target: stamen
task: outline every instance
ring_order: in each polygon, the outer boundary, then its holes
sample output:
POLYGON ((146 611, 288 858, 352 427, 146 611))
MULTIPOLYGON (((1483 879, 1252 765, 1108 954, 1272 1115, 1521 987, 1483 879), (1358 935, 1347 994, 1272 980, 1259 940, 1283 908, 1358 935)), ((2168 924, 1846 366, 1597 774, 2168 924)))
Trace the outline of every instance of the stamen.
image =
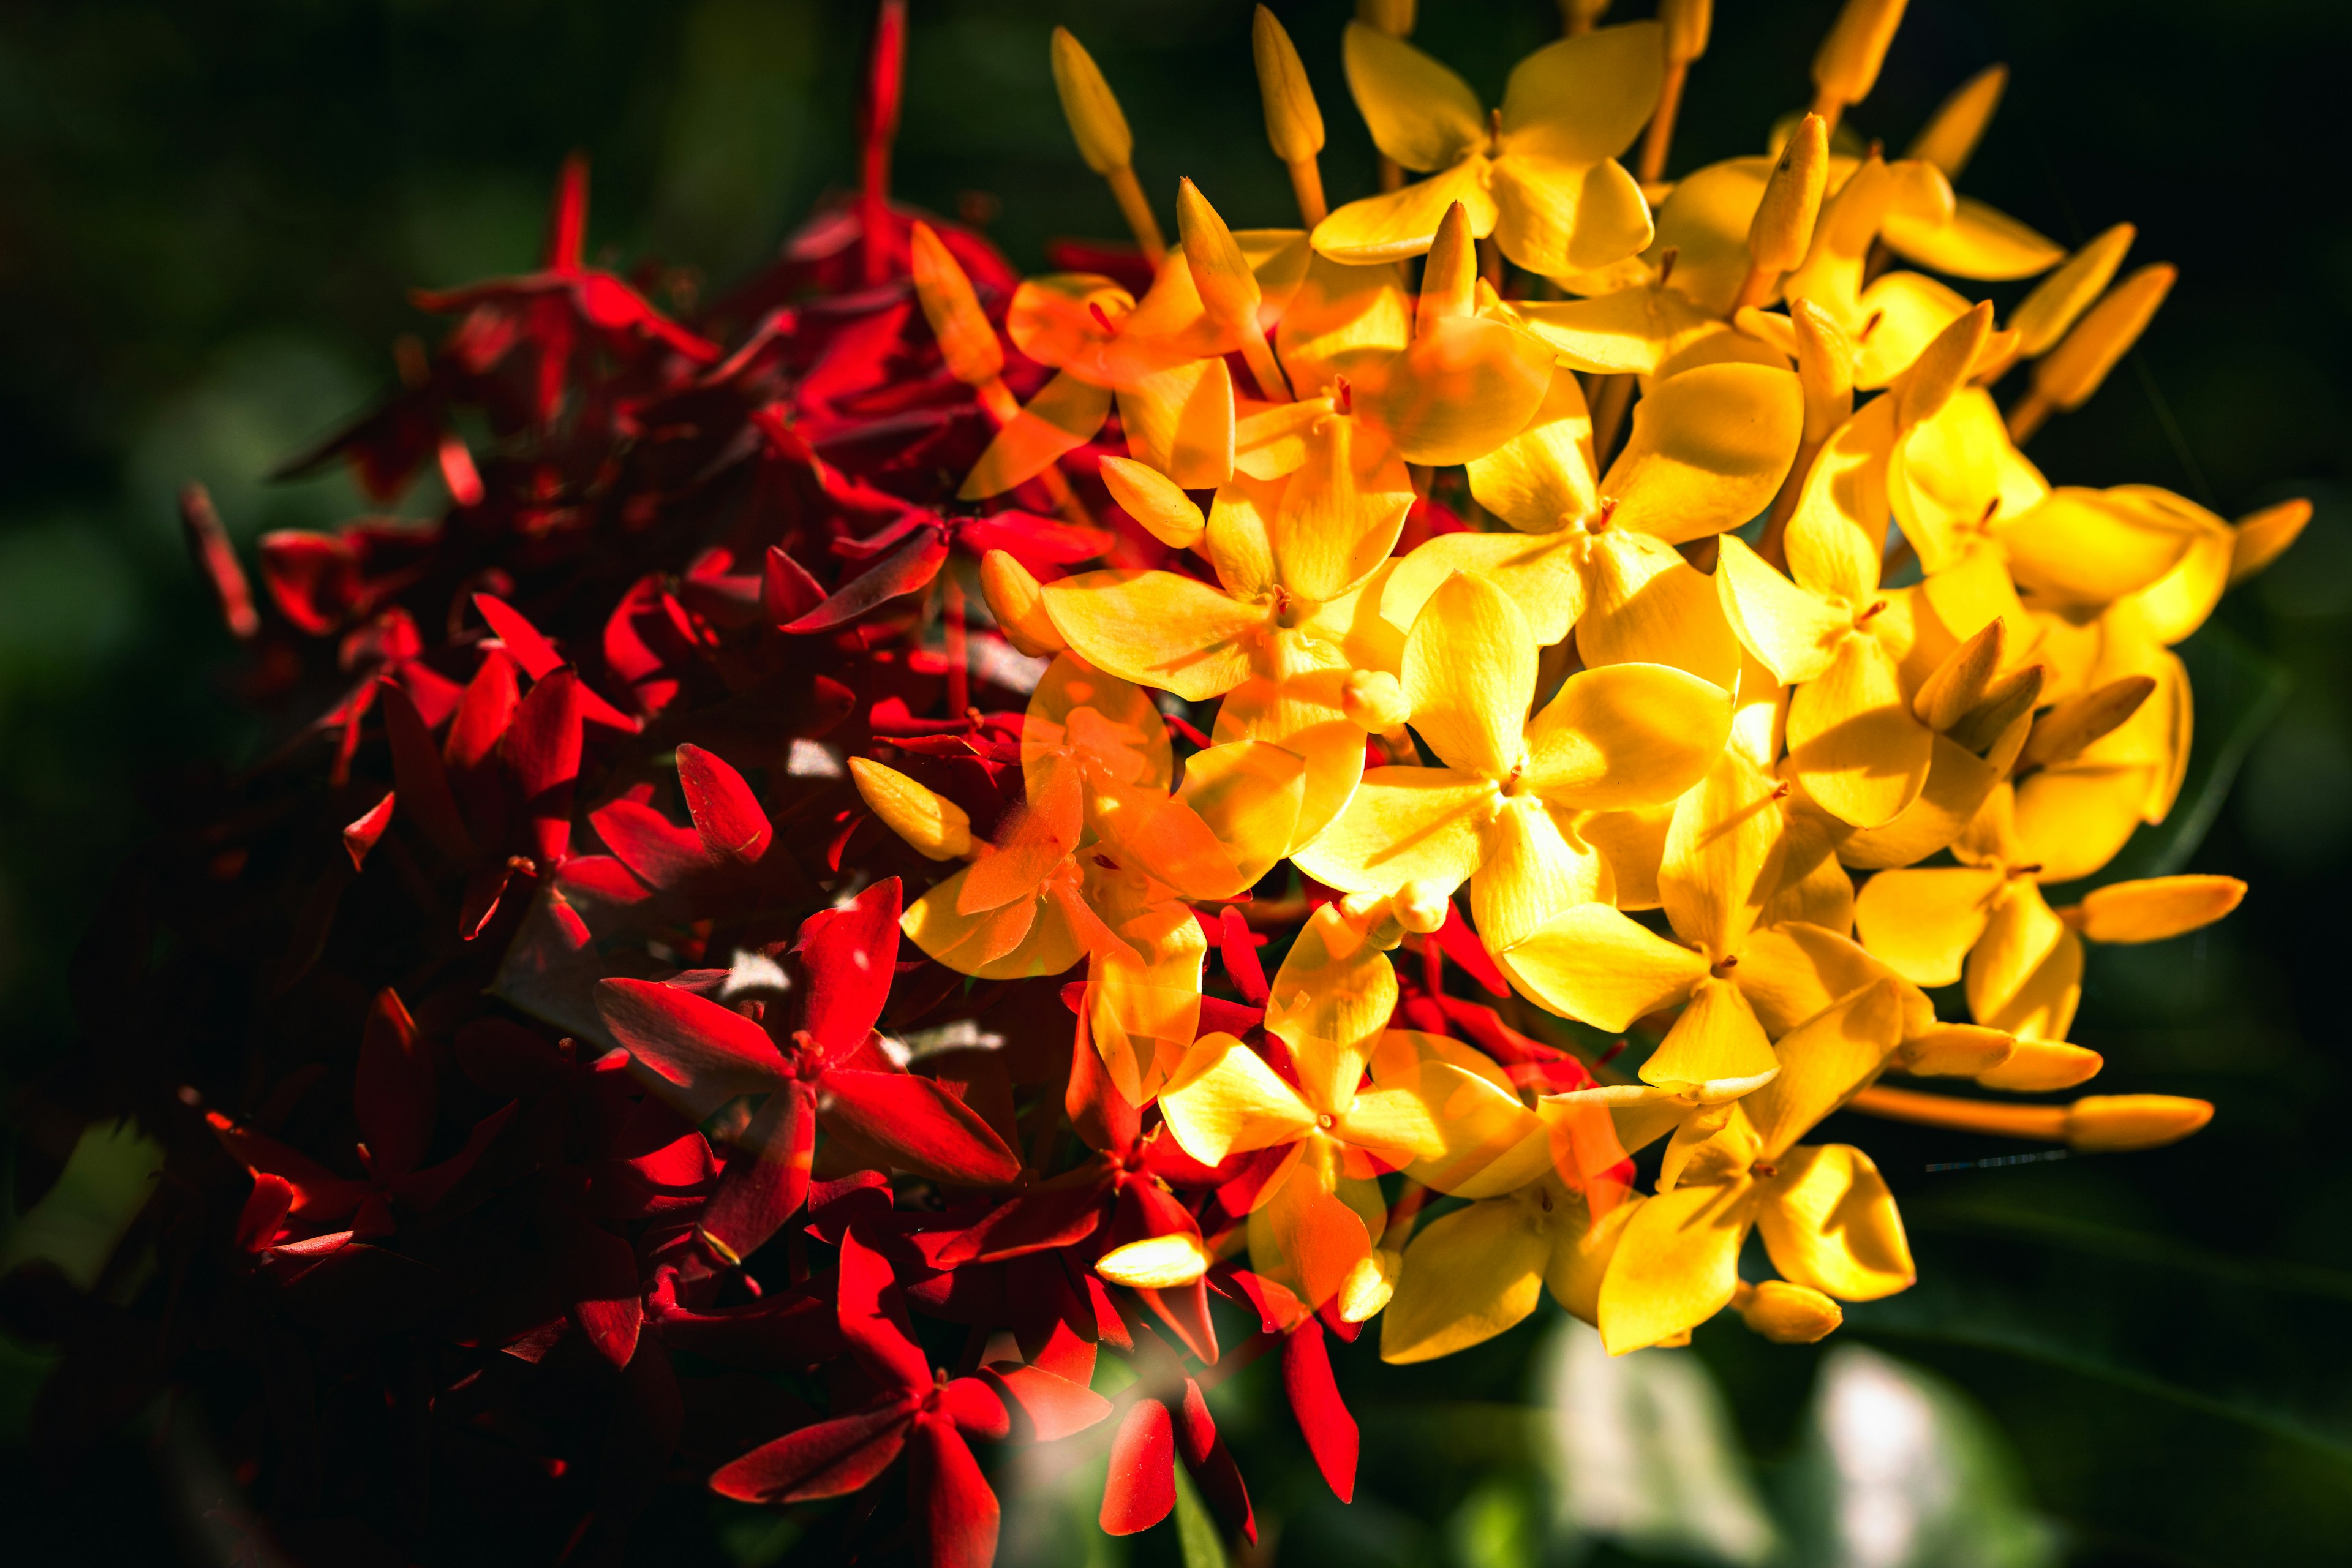
POLYGON ((1344 374, 1333 377, 1335 409, 1341 416, 1352 416, 1352 389, 1350 382, 1344 374))

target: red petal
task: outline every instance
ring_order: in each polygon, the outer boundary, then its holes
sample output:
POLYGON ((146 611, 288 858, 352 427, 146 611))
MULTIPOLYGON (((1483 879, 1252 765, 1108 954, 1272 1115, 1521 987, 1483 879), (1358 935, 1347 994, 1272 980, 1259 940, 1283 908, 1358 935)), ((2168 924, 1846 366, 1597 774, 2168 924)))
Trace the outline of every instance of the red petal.
POLYGON ((1131 1406, 1114 1440, 1099 1518, 1100 1529, 1111 1535, 1131 1535, 1158 1524, 1174 1506, 1174 1438, 1168 1408, 1149 1397, 1131 1406))
POLYGON ((770 625, 780 626, 801 618, 824 602, 826 595, 823 585, 781 546, 770 546, 765 558, 761 598, 762 614, 770 625))
POLYGON ((1111 1173, 1100 1161, 1092 1163, 1019 1194, 995 1208, 936 1255, 937 1266, 949 1268, 969 1262, 992 1262, 1073 1244, 1092 1234, 1099 1223, 1103 1199, 1111 1173))
MULTIPOLYGON (((692 820, 713 858, 730 857, 746 864, 760 861, 772 841, 772 831, 768 818, 750 787, 736 770, 718 756, 693 744, 682 743, 676 750, 677 771, 692 820)), ((891 931, 897 931, 894 912, 891 931)))
POLYGON ((503 648, 486 649, 483 663, 467 685, 445 742, 443 755, 449 767, 462 773, 471 771, 488 756, 509 726, 520 697, 514 658, 503 648))
POLYGON ((355 870, 362 869, 365 859, 391 823, 394 811, 395 795, 388 790, 373 807, 343 828, 341 835, 344 847, 355 870))
POLYGON ((533 849, 541 868, 551 870, 561 864, 568 848, 574 784, 578 775, 582 752, 581 688, 575 674, 562 668, 537 681, 518 707, 501 745, 530 821, 533 849))
POLYGON ((551 210, 548 234, 542 259, 544 271, 568 276, 579 274, 583 264, 588 195, 588 163, 584 153, 575 152, 567 156, 562 167, 551 210))
POLYGON ((951 1419, 960 1431, 968 1436, 1001 1440, 1010 1435, 1011 1422, 1005 1403, 992 1382, 975 1376, 954 1378, 940 1389, 936 1407, 939 1412, 951 1419))
POLYGON ((1219 938, 1221 957, 1231 979, 1247 1002, 1262 1007, 1268 999, 1269 988, 1255 950, 1256 944, 1239 907, 1228 905, 1221 913, 1219 938))
POLYGON ((768 1503, 811 1500, 845 1495, 864 1488, 896 1458, 904 1445, 913 1405, 906 1398, 895 1398, 882 1405, 803 1427, 754 1449, 719 1469, 709 1483, 719 1495, 744 1501, 768 1503))
POLYGON ((1037 1366, 1008 1363, 983 1369, 982 1374, 994 1386, 1006 1407, 1015 1414, 1016 1436, 1023 1441, 1051 1442, 1088 1428, 1108 1417, 1113 1407, 1109 1400, 1084 1386, 1037 1366))
POLYGON ((964 520, 958 526, 959 537, 969 552, 976 555, 992 549, 1003 549, 1034 572, 1038 564, 1068 565, 1092 560, 1105 553, 1116 542, 1116 536, 1108 530, 1067 523, 1059 520, 1013 510, 964 520))
POLYGON ((921 589, 932 580, 950 552, 947 541, 936 529, 925 528, 900 548, 825 600, 823 604, 787 625, 783 629, 793 633, 809 633, 825 630, 848 622, 892 598, 921 589))
POLYGON ((817 911, 802 923, 796 946, 811 981, 803 1024, 812 1037, 835 1054, 848 1051, 864 1041, 878 1017, 893 978, 898 946, 902 891, 898 879, 892 878, 872 886, 844 908, 817 911))
POLYGON ((320 1223, 349 1214, 367 1190, 367 1184, 335 1175, 306 1155, 264 1135, 241 1128, 215 1110, 207 1113, 206 1121, 228 1155, 257 1174, 265 1173, 286 1179, 293 1188, 289 1215, 306 1223, 320 1223))
POLYGON ((195 563, 211 586, 231 635, 242 641, 254 637, 260 626, 247 579, 205 486, 193 482, 183 489, 180 499, 185 539, 195 563))
POLYGON ((388 987, 378 994, 367 1018, 357 1058, 353 1109, 379 1182, 415 1170, 430 1142, 437 1100, 434 1065, 419 1037, 415 1022, 395 992, 388 987))
MULTIPOLYGON (((507 650, 534 681, 544 680, 566 663, 561 652, 518 611, 493 595, 476 594, 473 602, 507 650)), ((580 686, 579 699, 583 719, 627 732, 635 732, 640 726, 637 721, 622 712, 583 684, 580 686)))
POLYGON ((261 570, 265 584, 282 615, 299 630, 316 637, 331 633, 356 606, 361 592, 359 562, 348 544, 340 538, 302 531, 278 531, 265 535, 260 542, 261 570))
POLYGON ((806 1195, 814 1142, 815 1120, 808 1087, 796 1082, 779 1087, 769 1098, 745 1134, 746 1152, 731 1158, 699 1224, 703 1236, 733 1262, 751 1257, 797 1210, 806 1195))
POLYGON ((621 863, 649 887, 665 890, 678 888, 694 876, 710 869, 709 855, 701 836, 690 828, 680 828, 649 805, 626 797, 611 801, 590 815, 591 826, 621 863))
POLYGON ((254 1173, 254 1186, 241 1210, 236 1233, 238 1250, 256 1254, 267 1248, 276 1238, 292 1205, 296 1191, 292 1184, 281 1175, 257 1171, 254 1173))
POLYGON ((1492 994, 1501 996, 1509 994, 1508 984, 1475 934, 1468 928, 1458 904, 1449 903, 1447 919, 1435 936, 1445 955, 1492 994))
POLYGON ((828 1127, 836 1127, 887 1153, 901 1167, 961 1186, 1006 1185, 1020 1176, 1021 1161, 985 1121, 940 1084, 913 1075, 835 1068, 822 1077, 820 1110, 828 1127))
POLYGON ((1126 1100, 1113 1083, 1099 1053, 1090 1041, 1087 1012, 1081 1009, 1074 1034, 1070 1071, 1065 1095, 1065 1107, 1073 1129, 1088 1146, 1107 1153, 1124 1155, 1140 1133, 1140 1110, 1126 1100))
POLYGON ((1181 1408, 1175 1420, 1177 1448, 1212 1507, 1253 1544, 1255 1541, 1254 1514, 1239 1468, 1219 1435, 1198 1383, 1188 1376, 1181 1408))
POLYGON ((915 1342, 893 1274, 884 1257, 863 1243, 853 1229, 843 1234, 837 1300, 840 1328, 854 1355, 878 1379, 919 1392, 934 1386, 929 1358, 915 1342))
POLYGON ((963 1439, 950 1420, 929 1414, 916 1422, 909 1479, 911 1495, 927 1522, 931 1568, 991 1568, 995 1553, 999 1530, 999 1503, 963 1439))
POLYGON ((1209 1310, 1205 1282, 1197 1279, 1186 1286, 1169 1289, 1138 1289, 1136 1293, 1177 1336, 1190 1352, 1203 1363, 1214 1363, 1220 1352, 1214 1328, 1209 1310))
POLYGON ((1359 1426, 1343 1403, 1332 1375, 1325 1336, 1318 1319, 1306 1317, 1282 1342, 1281 1373, 1285 1391, 1318 1467, 1335 1495, 1342 1503, 1351 1501, 1359 1452, 1359 1426))
POLYGON ((594 1003, 606 1026, 637 1063, 668 1085, 687 1092, 672 1096, 698 1119, 735 1095, 777 1089, 784 1075, 784 1059, 761 1026, 737 1013, 676 986, 626 978, 609 978, 597 984, 594 1003))

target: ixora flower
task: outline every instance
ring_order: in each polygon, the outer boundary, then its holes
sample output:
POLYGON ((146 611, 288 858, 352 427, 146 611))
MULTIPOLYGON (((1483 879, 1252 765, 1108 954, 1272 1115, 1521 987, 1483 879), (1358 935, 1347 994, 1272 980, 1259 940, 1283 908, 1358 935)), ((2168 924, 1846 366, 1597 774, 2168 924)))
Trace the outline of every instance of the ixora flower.
POLYGON ((320 450, 389 494, 437 458, 448 514, 264 540, 257 594, 217 517, 191 497, 191 542, 265 698, 330 698, 139 870, 83 999, 131 1110, 179 1128, 152 1225, 180 1250, 155 1311, 50 1283, 75 1411, 146 1409, 164 1385, 200 1388, 277 1541, 249 1553, 442 1561, 457 1538, 551 1561, 614 1556, 642 1518, 699 1518, 677 1485, 795 1512, 799 1561, 992 1562, 1000 1509, 979 1445, 1093 1439, 1108 1447, 1103 1529, 1196 1528, 1187 1475, 1225 1531, 1254 1540, 1257 1514, 1211 1394, 1270 1352, 1300 1436, 1336 1497, 1353 1494, 1358 1444, 1329 1351, 1370 1331, 1388 1362, 1429 1361, 1507 1332, 1549 1294, 1619 1352, 1677 1342, 1726 1310, 1773 1342, 1812 1341, 1916 1272, 1888 1185, 1860 1144, 1806 1142, 1834 1111, 2117 1152, 2189 1136, 2212 1107, 2144 1092, 2004 1104, 2084 1083, 2108 1064, 2067 1037, 2098 945, 2162 941, 2228 915, 2244 886, 2198 874, 2112 879, 2109 862, 2182 791, 2195 699, 2175 647, 2294 540, 2299 502, 2231 522, 2153 487, 2052 485, 2025 449, 2149 328, 2170 269, 2126 274, 2127 225, 2072 254, 1953 189, 1999 99, 1998 73, 1962 86, 1905 158, 1843 153, 1902 6, 1850 0, 1815 63, 1815 105, 1773 145, 1664 181, 1680 103, 1706 85, 1706 6, 1601 28, 1593 5, 1513 71, 1496 110, 1410 42, 1410 5, 1301 46, 1261 9, 1249 50, 1300 226, 1233 229, 1198 185, 1148 190, 1113 83, 1067 32, 1042 38, 1077 145, 1136 232, 1025 279, 979 235, 890 200, 905 12, 883 0, 861 122, 864 181, 738 290, 685 313, 585 261, 586 166, 566 164, 541 269, 426 299, 459 320, 393 400, 320 450), (1392 181, 1327 211, 1323 120, 1301 59, 1337 58, 1392 181), (2039 278, 2004 321, 1973 285, 2039 278))

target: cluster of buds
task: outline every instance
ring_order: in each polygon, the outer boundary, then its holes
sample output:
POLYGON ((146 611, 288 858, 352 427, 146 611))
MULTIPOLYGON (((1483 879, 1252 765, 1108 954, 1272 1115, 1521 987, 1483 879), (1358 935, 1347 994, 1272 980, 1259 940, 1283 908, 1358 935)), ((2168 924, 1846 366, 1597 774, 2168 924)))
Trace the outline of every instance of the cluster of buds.
POLYGON ((459 1537, 606 1556, 669 1480, 809 1511, 805 1551, 987 1564, 1000 1509, 974 1442, 1106 1441, 1105 1530, 1142 1531, 1175 1507, 1179 1462, 1230 1531, 1255 1538, 1249 1493, 1204 1394, 1268 1352, 1321 1475, 1348 1499, 1357 1447, 1328 1349, 1371 1326, 1387 1362, 1436 1358, 1505 1332, 1550 1295, 1618 1352, 1677 1343, 1726 1308, 1769 1339, 1810 1342, 1915 1276, 1888 1184, 1862 1149, 1804 1141, 1837 1110, 2119 1151, 2186 1136, 2211 1108, 2153 1094, 2015 1102, 1882 1085, 1889 1073, 2045 1095, 2086 1082, 2102 1060, 2069 1040, 2088 942, 2157 942, 2226 915, 2244 889, 2215 876, 2116 882, 2053 910, 2043 888, 2090 877, 2174 803, 2189 748, 2191 694, 2173 646, 2295 537, 2300 503, 2231 523, 2158 488, 2052 488, 2019 444, 2094 393, 2161 301, 2169 268, 2119 272, 2127 226, 2073 254, 1952 187, 2001 95, 1998 69, 1961 87, 1903 159, 1840 138, 1900 21, 1901 0, 1850 0, 1815 60, 1816 102, 1767 152, 1665 178, 1676 111, 1709 43, 1706 0, 1614 26, 1584 2, 1491 109, 1410 41, 1412 5, 1365 5, 1339 47, 1386 188, 1328 208, 1322 114, 1286 29, 1260 6, 1252 36, 1269 139, 1297 195, 1299 227, 1237 230, 1186 180, 1166 243, 1111 84, 1066 31, 1050 55, 1078 149, 1133 225, 1135 247, 1063 246, 1055 274, 1022 279, 976 235, 889 201, 904 11, 885 0, 866 101, 865 181, 736 294, 666 312, 653 287, 585 264, 585 169, 566 168, 541 271, 419 300, 460 321, 439 349, 404 352, 404 391, 319 450, 387 496, 437 470, 446 515, 263 540, 258 595, 200 494, 186 517, 259 697, 305 717, 268 763, 191 805, 86 978, 94 1047, 60 1101, 142 1114, 173 1150, 146 1239, 169 1263, 155 1312, 19 1278, 9 1309, 68 1346, 55 1410, 129 1409, 158 1380, 262 1369, 213 1416, 268 1526, 298 1551, 447 1556, 459 1537), (2004 321, 1954 285, 2042 278, 2004 321), (1751 1228, 1778 1278, 1740 1276, 1751 1228))

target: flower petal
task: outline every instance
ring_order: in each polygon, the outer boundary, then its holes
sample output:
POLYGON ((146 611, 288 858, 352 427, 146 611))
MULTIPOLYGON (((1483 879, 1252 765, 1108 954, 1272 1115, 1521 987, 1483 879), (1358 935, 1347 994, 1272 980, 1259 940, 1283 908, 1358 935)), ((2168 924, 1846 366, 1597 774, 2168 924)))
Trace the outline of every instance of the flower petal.
MULTIPOLYGON (((1598 509, 1591 416, 1575 372, 1554 366, 1541 403, 1521 430, 1496 447, 1468 460, 1467 472, 1472 493, 1481 505, 1524 532, 1541 534, 1594 515, 1598 509)), ((1443 535, 1448 539, 1479 535, 1443 535)))
POLYGON ((1350 21, 1343 36, 1343 61, 1350 89, 1379 150, 1402 167, 1418 172, 1447 167, 1486 140, 1486 117, 1475 93, 1455 73, 1408 43, 1361 23, 1350 21))
POLYGON ((1241 639, 1265 624, 1264 607, 1234 599, 1213 585, 1171 573, 1111 570, 1083 574, 1045 585, 1046 609, 1063 636, 1094 664, 1127 679, 1172 691, 1188 700, 1203 701, 1224 693, 1247 677, 1251 666, 1241 639))
POLYGON ((1490 453, 1525 428, 1542 404, 1552 381, 1553 351, 1538 338, 1498 321, 1476 317, 1449 317, 1422 331, 1370 395, 1370 411, 1386 424, 1400 455, 1408 462, 1441 467, 1465 463, 1490 453))
POLYGON ((1631 436, 1599 487, 1601 494, 1617 501, 1611 523, 1678 543, 1741 525, 1768 507, 1792 463, 1803 426, 1803 398, 1794 374, 1752 364, 1723 363, 1702 366, 1659 381, 1634 406, 1631 436))
POLYGON ((1467 880, 1485 858, 1483 829, 1491 813, 1496 790, 1489 781, 1449 769, 1404 766, 1372 770, 1364 775, 1346 810, 1294 858, 1301 870, 1328 886, 1349 892, 1388 893, 1409 881, 1429 879, 1450 888, 1467 880))
POLYGON ((1818 805, 1842 820, 1862 827, 1874 827, 1893 820, 1921 794, 1933 759, 1933 732, 1917 721, 1902 694, 1892 658, 1875 637, 1857 632, 1842 641, 1829 668, 1818 678, 1797 688, 1791 699, 1787 724, 1790 770, 1818 805))
POLYGON ((1231 374, 1223 358, 1195 359, 1146 376, 1118 393, 1118 407, 1129 453, 1185 489, 1214 489, 1231 478, 1234 464, 1234 403, 1231 374))
POLYGON ((1995 908, 1985 935, 1969 956, 1964 978, 1970 1010, 1977 1022, 2030 1038, 2064 1041, 2080 997, 2083 965, 2082 941, 2051 911, 2037 885, 2022 879, 2009 883, 1995 908))
POLYGON ((1412 705, 1412 726, 1450 766, 1500 781, 1512 773, 1524 750, 1524 731, 1537 677, 1537 647, 1517 607, 1499 587, 1485 579, 1458 573, 1433 592, 1414 621, 1407 640, 1400 679, 1412 705))
POLYGON ((1662 900, 1677 936, 1717 961, 1735 954, 1780 880, 1786 847, 1776 783, 1738 753, 1726 750, 1699 785, 1677 802, 1658 879, 1662 900))
POLYGON ((1525 940, 1497 956, 1507 973, 1538 1002, 1553 1011, 1611 1033, 1621 1033, 1636 1019, 1685 997, 1708 971, 1708 960, 1690 949, 1666 941, 1607 904, 1577 905, 1561 912, 1525 940))
POLYGON ((1310 238, 1320 258, 1355 266, 1407 258, 1427 253, 1446 211, 1458 202, 1465 207, 1474 237, 1483 237, 1495 230, 1498 206, 1483 176, 1489 166, 1484 157, 1474 154, 1430 177, 1379 195, 1361 198, 1334 210, 1316 226, 1310 238))
POLYGON ((1380 615, 1392 626, 1409 630, 1432 595, 1456 572, 1475 575, 1493 583, 1518 605, 1536 645, 1548 647, 1564 638, 1584 606, 1584 576, 1563 534, 1481 533, 1464 531, 1433 536, 1401 560, 1390 575, 1380 601, 1380 615))
POLYGON ((1885 870, 1871 878, 1857 893, 1854 910, 1857 931, 1866 948, 1907 979, 1925 987, 1958 984, 1963 962, 1985 931, 1993 898, 2006 879, 2000 869, 1961 867, 1885 870))
POLYGON ((1580 903, 1607 900, 1612 893, 1607 862, 1591 847, 1564 828, 1559 817, 1537 796, 1526 795, 1503 800, 1486 835, 1486 857, 1471 882, 1471 910, 1481 941, 1493 952, 1504 951, 1527 938, 1561 910, 1580 903))
POLYGON ((1761 1142, 1762 1158, 1774 1160, 1874 1079, 1903 1035, 1903 1009, 1896 982, 1883 980, 1855 991, 1785 1035, 1777 1047, 1780 1073, 1741 1102, 1761 1142))
POLYGON ((1664 53, 1656 23, 1640 22, 1598 29, 1552 43, 1522 58, 1510 74, 1501 109, 1501 145, 1507 153, 1531 153, 1569 163, 1588 163, 1616 157, 1630 145, 1656 108, 1663 82, 1664 53))
POLYGON ((1066 371, 1058 373, 995 437, 958 492, 960 500, 979 500, 1004 492, 1042 472, 1061 457, 1085 444, 1101 427, 1110 410, 1111 390, 1066 371))
POLYGON ((1171 1134, 1186 1153, 1204 1164, 1216 1165, 1231 1154, 1296 1142, 1316 1128, 1316 1115, 1297 1091, 1276 1073, 1261 1056, 1227 1034, 1203 1036, 1160 1094, 1160 1105, 1171 1134))
POLYGON ((1723 688, 1680 669, 1659 664, 1613 664, 1572 674, 1527 729, 1525 784, 1560 807, 1587 810, 1613 810, 1661 804, 1675 799, 1699 781, 1723 749, 1731 721, 1732 699, 1723 688))
POLYGON ((1892 1194, 1869 1156, 1848 1145, 1799 1146, 1781 1155, 1780 1173, 1765 1184, 1756 1220, 1776 1268, 1788 1279, 1847 1301, 1876 1300, 1908 1288, 1916 1272, 1892 1194))
POLYGON ((1405 1251, 1403 1269, 1381 1322, 1381 1354, 1384 1362, 1402 1364, 1434 1359, 1489 1340, 1527 1318, 1538 1303, 1551 1238, 1527 1220, 1526 1206, 1510 1197, 1481 1201, 1436 1219, 1422 1228, 1405 1251))
POLYGON ((1753 1078, 1770 1071, 1779 1064, 1764 1030, 1744 994, 1733 982, 1708 975, 1692 988, 1691 1000, 1652 1057, 1638 1070, 1643 1083, 1685 1089, 1714 1081, 1753 1078))
POLYGON ((1598 537, 1589 553, 1584 586, 1591 597, 1575 619, 1577 653, 1588 668, 1630 664, 1669 665, 1730 692, 1738 685, 1744 652, 1725 615, 1717 584, 1691 565, 1673 545, 1648 534, 1612 528, 1598 537))
POLYGON ((1794 584, 1761 560, 1742 540, 1727 534, 1721 537, 1716 581, 1725 616, 1740 642, 1782 682, 1811 680, 1831 665, 1838 639, 1852 629, 1851 613, 1794 584))
POLYGON ((1675 1338, 1709 1319, 1729 1302, 1738 1282, 1738 1258, 1757 1208, 1750 1183, 1737 1182, 1720 1186, 1681 1187, 1644 1199, 1624 1223, 1599 1292, 1597 1316, 1605 1348, 1614 1356, 1675 1338))

